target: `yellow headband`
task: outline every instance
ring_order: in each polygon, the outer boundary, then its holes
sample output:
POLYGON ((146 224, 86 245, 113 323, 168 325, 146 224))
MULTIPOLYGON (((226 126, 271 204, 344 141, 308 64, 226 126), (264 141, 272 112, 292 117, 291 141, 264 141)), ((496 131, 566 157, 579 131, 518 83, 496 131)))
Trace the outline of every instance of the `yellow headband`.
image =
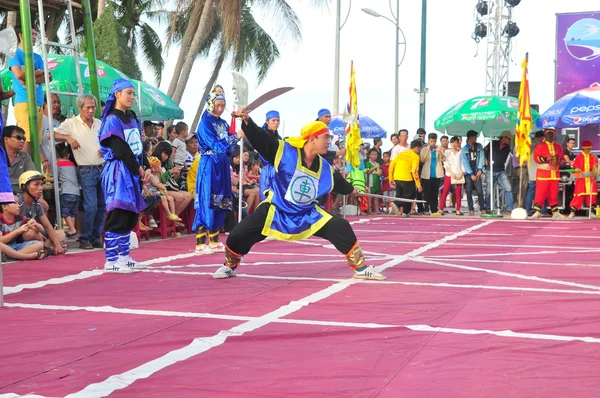
POLYGON ((329 130, 326 124, 322 122, 318 121, 312 121, 303 127, 300 133, 300 136, 291 137, 286 140, 289 144, 299 149, 303 148, 306 143, 310 138, 325 134, 329 132, 329 130))

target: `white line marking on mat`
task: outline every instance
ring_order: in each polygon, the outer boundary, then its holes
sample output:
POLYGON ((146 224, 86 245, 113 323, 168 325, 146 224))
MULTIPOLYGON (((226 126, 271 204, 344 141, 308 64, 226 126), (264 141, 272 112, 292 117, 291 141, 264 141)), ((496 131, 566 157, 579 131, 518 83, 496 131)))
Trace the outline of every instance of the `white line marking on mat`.
POLYGON ((47 280, 30 283, 21 284, 13 287, 5 286, 4 289, 4 294, 6 295, 20 292, 25 289, 34 289, 43 287, 49 285, 56 285, 71 282, 77 280, 86 279, 91 277, 98 276, 103 274, 103 270, 91 270, 87 271, 83 271, 77 274, 73 275, 69 275, 62 277, 52 278, 47 280))
POLYGON ((419 262, 438 265, 453 268, 482 272, 521 279, 535 281, 562 285, 587 289, 600 290, 600 286, 583 284, 579 283, 553 279, 507 272, 491 269, 482 268, 453 264, 435 260, 433 260, 423 257, 416 257, 412 260, 419 262))

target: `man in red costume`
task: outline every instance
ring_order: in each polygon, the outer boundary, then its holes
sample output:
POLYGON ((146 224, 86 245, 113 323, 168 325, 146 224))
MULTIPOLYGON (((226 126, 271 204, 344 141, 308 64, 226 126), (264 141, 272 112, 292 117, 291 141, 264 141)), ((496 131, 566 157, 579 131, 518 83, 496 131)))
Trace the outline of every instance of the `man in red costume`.
POLYGON ((541 210, 544 206, 547 199, 552 212, 553 218, 558 219, 565 218, 558 212, 558 198, 560 174, 559 169, 561 162, 564 163, 564 153, 561 145, 554 142, 556 131, 553 129, 546 129, 544 132, 545 141, 536 146, 534 153, 534 160, 539 164, 536 175, 536 190, 534 204, 535 213, 530 218, 541 218, 541 210))
POLYGON ((576 211, 581 209, 584 202, 591 206, 595 206, 597 201, 597 188, 598 160, 596 156, 590 153, 592 149, 592 141, 582 141, 582 153, 576 156, 572 164, 572 168, 577 169, 579 174, 576 177, 574 195, 570 203, 571 211, 568 217, 573 219, 576 211))

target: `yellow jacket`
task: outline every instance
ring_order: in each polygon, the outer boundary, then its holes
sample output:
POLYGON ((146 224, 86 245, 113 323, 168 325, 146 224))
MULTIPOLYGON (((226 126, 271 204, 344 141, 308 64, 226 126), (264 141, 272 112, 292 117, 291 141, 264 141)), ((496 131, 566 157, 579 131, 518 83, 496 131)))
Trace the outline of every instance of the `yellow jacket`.
POLYGON ((192 163, 189 170, 188 171, 186 179, 188 192, 193 196, 195 193, 196 185, 197 173, 199 162, 201 156, 197 156, 192 163))
POLYGON ((411 149, 402 152, 395 157, 391 162, 389 168, 389 177, 390 181, 415 181, 417 188, 421 187, 421 183, 419 177, 419 169, 420 157, 411 149))

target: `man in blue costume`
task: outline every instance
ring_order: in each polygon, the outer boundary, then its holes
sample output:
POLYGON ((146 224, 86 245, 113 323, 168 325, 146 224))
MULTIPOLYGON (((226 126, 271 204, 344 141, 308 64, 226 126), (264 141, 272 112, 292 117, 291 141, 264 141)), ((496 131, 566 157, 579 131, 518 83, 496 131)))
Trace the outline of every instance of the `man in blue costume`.
MULTIPOLYGON (((276 173, 272 165, 259 155, 263 165, 260 176, 260 200, 262 201, 266 198, 265 193, 270 187, 270 182, 276 173)), ((262 128, 265 132, 274 138, 281 140, 282 139, 278 132, 278 128, 280 124, 280 115, 278 111, 272 110, 266 113, 266 121, 262 128)))
POLYGON ((128 110, 133 104, 135 97, 134 87, 130 81, 125 79, 118 79, 113 84, 101 116, 102 124, 98 133, 101 149, 101 153, 105 161, 105 165, 102 171, 102 185, 105 198, 107 214, 105 229, 105 252, 106 262, 104 268, 104 272, 131 273, 137 269, 146 268, 146 265, 133 260, 130 255, 130 234, 138 222, 138 214, 147 207, 142 196, 140 180, 145 179, 144 158, 140 124, 135 114, 128 110))
POLYGON ((258 208, 231 231, 226 243, 225 262, 212 276, 217 279, 234 277, 243 255, 247 254, 255 243, 270 237, 281 240, 300 240, 315 235, 330 241, 346 258, 357 279, 385 280, 384 276, 366 264, 366 260, 358 241, 348 221, 340 217, 330 215, 318 206, 317 198, 332 191, 342 194, 350 194, 357 195, 357 191, 321 157, 327 152, 331 139, 327 125, 319 121, 311 122, 302 129, 300 136, 292 137, 286 141, 278 140, 268 135, 250 119, 243 108, 236 112, 243 120, 242 128, 246 137, 263 158, 274 166, 275 173, 267 198, 258 208))
POLYGON ((232 211, 233 207, 230 168, 230 158, 238 141, 237 134, 229 134, 229 124, 221 116, 225 109, 225 102, 224 89, 217 84, 207 98, 207 108, 202 115, 196 135, 201 156, 197 174, 203 178, 197 178, 194 199, 195 217, 193 227, 196 231, 196 247, 195 252, 202 255, 225 251, 225 247, 219 240, 219 230, 224 226, 226 211, 232 211))

